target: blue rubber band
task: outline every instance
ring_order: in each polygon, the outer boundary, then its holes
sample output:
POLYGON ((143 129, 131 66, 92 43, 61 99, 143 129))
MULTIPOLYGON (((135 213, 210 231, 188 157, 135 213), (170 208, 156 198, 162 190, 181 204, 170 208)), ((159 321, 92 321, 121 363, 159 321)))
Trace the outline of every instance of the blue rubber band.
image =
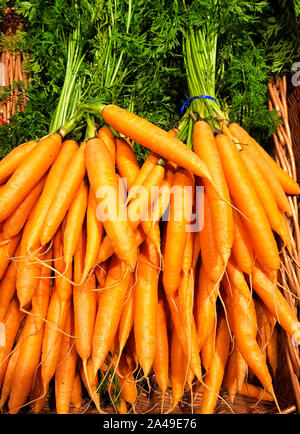
POLYGON ((215 103, 216 101, 216 99, 210 96, 204 95, 201 95, 193 97, 188 97, 184 103, 183 104, 180 110, 180 114, 182 115, 184 111, 186 105, 190 105, 191 102, 196 99, 200 98, 205 99, 209 99, 214 101, 215 103))

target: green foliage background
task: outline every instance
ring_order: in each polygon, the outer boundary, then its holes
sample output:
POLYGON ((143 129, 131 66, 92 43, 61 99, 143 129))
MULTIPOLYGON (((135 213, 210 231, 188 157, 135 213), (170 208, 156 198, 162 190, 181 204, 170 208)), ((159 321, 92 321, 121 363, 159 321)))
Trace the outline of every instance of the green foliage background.
MULTIPOLYGON (((4 156, 10 149, 22 142, 46 135, 59 98, 64 79, 67 60, 67 44, 69 36, 76 28, 80 27, 82 50, 85 55, 79 76, 86 90, 85 98, 98 99, 104 102, 115 103, 135 112, 166 129, 173 127, 179 119, 180 107, 188 95, 184 66, 182 48, 183 35, 188 21, 200 26, 205 24, 208 14, 213 18, 218 35, 216 91, 224 110, 229 111, 231 120, 240 122, 258 141, 266 142, 276 127, 274 116, 268 112, 267 102, 268 96, 267 83, 270 75, 290 71, 292 61, 298 54, 298 17, 299 2, 286 0, 198 0, 188 1, 170 0, 76 0, 14 0, 10 1, 2 0, 0 7, 0 18, 5 19, 4 9, 8 6, 15 6, 22 17, 23 27, 17 39, 18 48, 29 56, 26 68, 32 84, 28 89, 28 102, 24 112, 16 114, 9 125, 0 127, 0 157, 4 156), (111 43, 108 55, 108 39, 111 43)), ((143 160, 147 151, 136 145, 139 161, 143 160)))

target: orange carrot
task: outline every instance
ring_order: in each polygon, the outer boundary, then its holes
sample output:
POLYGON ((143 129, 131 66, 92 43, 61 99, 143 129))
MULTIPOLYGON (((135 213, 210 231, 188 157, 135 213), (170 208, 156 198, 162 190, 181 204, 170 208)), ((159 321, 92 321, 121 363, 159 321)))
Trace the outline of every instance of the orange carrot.
POLYGON ((118 370, 119 374, 120 372, 119 382, 122 398, 127 402, 133 405, 135 404, 137 397, 137 387, 135 381, 130 364, 128 363, 129 357, 128 355, 123 353, 120 359, 118 370))
POLYGON ((22 331, 20 337, 14 348, 13 352, 9 358, 2 386, 1 395, 0 405, 0 409, 2 409, 10 395, 12 385, 14 378, 15 370, 18 360, 20 352, 21 345, 19 345, 20 338, 21 340, 22 338, 22 331))
POLYGON ((54 254, 55 282, 56 288, 60 303, 61 312, 63 313, 65 309, 66 303, 70 300, 72 293, 72 286, 71 282, 72 276, 72 264, 67 266, 64 260, 63 249, 63 227, 60 227, 57 231, 54 237, 54 254))
POLYGON ((131 199, 135 197, 136 193, 137 190, 138 192, 139 187, 143 185, 154 168, 157 164, 160 158, 156 153, 150 152, 138 173, 133 183, 129 189, 127 200, 127 203, 129 203, 131 199))
POLYGON ((4 221, 21 203, 36 184, 41 179, 53 162, 57 155, 61 146, 62 140, 60 134, 55 133, 41 140, 38 143, 18 167, 9 179, 0 193, 0 222, 4 221))
POLYGON ((99 412, 100 408, 100 396, 98 392, 98 373, 94 374, 95 370, 91 359, 89 359, 87 363, 86 370, 86 374, 84 371, 82 363, 79 364, 81 378, 88 393, 90 397, 93 400, 99 412), (87 378, 86 376, 87 373, 87 378))
POLYGON ((100 368, 105 360, 117 330, 126 297, 127 290, 131 277, 131 273, 125 263, 120 260, 115 254, 111 259, 105 282, 105 287, 101 292, 99 298, 99 303, 94 331, 93 340, 92 357, 94 372, 94 377, 100 368))
POLYGON ((255 264, 252 275, 252 280, 253 288, 265 305, 273 315, 284 330, 293 338, 295 342, 300 342, 300 326, 296 314, 292 310, 282 294, 277 287, 276 282, 272 282, 264 273, 258 265, 255 264))
POLYGON ((238 390, 237 377, 237 359, 236 354, 237 348, 235 345, 234 347, 229 354, 226 366, 225 371, 223 382, 223 386, 227 391, 228 392, 231 403, 233 403, 235 399, 236 394, 238 390))
POLYGON ((7 239, 11 238, 19 233, 23 227, 29 215, 42 191, 45 181, 45 175, 29 193, 27 197, 24 200, 15 210, 3 223, 3 236, 7 239))
POLYGON ((43 385, 43 393, 46 394, 50 381, 54 375, 57 367, 62 341, 63 333, 62 333, 70 306, 70 302, 67 302, 62 312, 62 310, 60 302, 55 285, 52 290, 47 316, 47 321, 45 328, 42 347, 41 364, 41 373, 43 385))
POLYGON ((0 233, 0 244, 1 242, 0 249, 0 278, 1 280, 3 276, 19 244, 21 236, 19 233, 10 240, 4 240, 2 233, 0 233))
MULTIPOLYGON (((300 187, 272 158, 245 130, 238 125, 233 122, 229 127, 229 129, 239 140, 242 144, 248 146, 253 150, 257 150, 261 156, 265 161, 267 168, 272 169, 286 193, 293 194, 300 194, 300 187)), ((258 155, 256 151, 254 155, 258 155)))
POLYGON ((158 253, 154 245, 147 237, 141 247, 137 269, 135 292, 134 321, 134 333, 136 345, 137 356, 145 377, 149 375, 151 369, 154 361, 156 348, 157 307, 158 301, 159 258, 158 253))
POLYGON ((124 348, 129 336, 133 326, 134 318, 134 308, 135 292, 135 288, 134 275, 132 275, 128 288, 128 292, 127 296, 121 316, 119 326, 118 336, 119 348, 119 354, 121 354, 124 348))
POLYGON ((165 311, 165 303, 161 297, 158 302, 157 309, 156 346, 155 356, 153 364, 153 369, 155 374, 155 378, 160 388, 163 398, 168 388, 169 372, 169 347, 168 340, 167 319, 165 311))
POLYGON ((261 155, 261 153, 257 150, 255 146, 251 146, 251 142, 248 142, 243 133, 242 137, 239 130, 236 130, 235 124, 230 124, 229 130, 233 132, 234 139, 238 141, 241 147, 248 152, 252 154, 255 159, 255 161, 264 177, 265 177, 273 193, 275 199, 279 208, 283 211, 291 215, 292 213, 291 207, 287 198, 284 190, 281 185, 279 180, 276 175, 272 169, 266 161, 261 155))
POLYGON ((109 152, 102 141, 99 139, 92 139, 88 141, 86 151, 86 165, 90 184, 96 196, 98 206, 97 211, 97 216, 103 221, 103 225, 117 255, 126 262, 131 270, 135 268, 137 257, 137 248, 133 230, 128 220, 125 205, 119 201, 117 178, 115 172, 109 152), (103 201, 106 205, 106 210, 102 209, 103 201), (104 201, 104 196, 110 195, 108 199, 104 201))
POLYGON ((163 255, 164 260, 163 277, 163 284, 166 294, 173 294, 177 289, 180 282, 180 274, 183 255, 187 237, 187 227, 191 219, 193 191, 194 179, 186 170, 180 169, 175 174, 173 180, 173 185, 175 189, 174 195, 172 195, 170 205, 170 213, 169 220, 167 223, 165 245, 163 255))
POLYGON ((270 393, 263 389, 259 387, 253 385, 249 383, 243 383, 242 387, 241 388, 238 393, 242 395, 257 399, 258 401, 262 400, 272 402, 274 401, 274 397, 270 393))
POLYGON ((47 244, 54 235, 64 218, 84 178, 86 170, 85 165, 85 150, 86 144, 84 141, 77 150, 72 159, 68 167, 62 170, 64 171, 64 175, 60 181, 59 188, 57 188, 44 219, 40 234, 40 240, 43 245, 47 244))
MULTIPOLYGON (((92 342, 96 316, 96 311, 97 295, 95 291, 96 286, 95 275, 91 274, 80 286, 73 286, 73 293, 74 316, 75 326, 75 334, 76 338, 75 342, 78 354, 84 362, 92 355, 92 342)), ((86 239, 85 232, 82 231, 74 256, 74 277, 77 281, 81 281, 84 265, 86 239)))
POLYGON ((215 240, 217 247, 223 258, 225 265, 231 253, 231 249, 233 241, 233 222, 232 209, 229 204, 230 200, 229 192, 226 180, 224 174, 222 164, 213 133, 208 123, 204 120, 200 120, 195 123, 193 131, 193 148, 195 152, 204 162, 212 175, 213 173, 214 184, 218 190, 227 201, 222 200, 210 183, 204 177, 203 181, 205 189, 211 209, 211 217, 213 222, 213 226, 215 230, 215 240))
POLYGON ((200 352, 205 342, 212 333, 214 333, 214 329, 216 318, 216 302, 218 295, 219 285, 210 280, 203 265, 201 265, 198 280, 198 286, 196 296, 196 320, 197 332, 200 352))
POLYGON ((2 341, 4 340, 4 346, 0 346, 0 388, 2 385, 8 362, 8 357, 10 353, 14 343, 16 335, 19 329, 21 323, 24 317, 24 313, 19 310, 19 303, 16 297, 14 297, 11 302, 9 306, 8 310, 3 320, 4 325, 2 329, 2 333, 5 333, 5 336, 1 335, 2 341))
MULTIPOLYGON (((20 347, 20 351, 11 388, 10 398, 8 403, 9 411, 13 414, 17 413, 24 404, 31 390, 36 369, 40 360, 44 328, 45 324, 44 320, 47 314, 50 295, 50 280, 51 270, 44 266, 41 273, 41 278, 39 281, 37 289, 32 301, 32 308, 31 312, 34 316, 28 315, 23 330, 26 328, 26 332, 24 336, 21 335, 20 347)), ((51 249, 46 256, 46 260, 52 259, 51 249)))
POLYGON ((225 270, 225 266, 223 258, 218 248, 216 241, 216 229, 214 225, 211 207, 208 197, 207 193, 204 193, 204 225, 199 235, 200 239, 201 257, 203 265, 209 278, 212 282, 217 283, 221 279, 223 274, 225 270))
POLYGON ((74 407, 78 409, 81 407, 82 403, 82 390, 80 376, 78 370, 76 370, 73 382, 72 389, 71 402, 74 407))
POLYGON ((247 168, 248 173, 254 186, 258 197, 265 211, 265 213, 270 223, 272 229, 279 234, 283 241, 287 244, 291 240, 285 239, 286 235, 286 231, 283 230, 283 223, 282 216, 276 202, 271 189, 267 181, 259 169, 253 156, 246 150, 242 150, 240 154, 244 163, 247 168))
POLYGON ((187 368, 187 363, 183 349, 175 329, 172 332, 171 342, 170 357, 170 369, 172 388, 172 397, 173 395, 172 409, 176 409, 175 408, 183 396, 186 378, 187 368))
POLYGON ((216 142, 221 158, 226 179, 230 193, 238 209, 242 212, 245 217, 241 217, 246 227, 257 257, 266 268, 272 272, 278 269, 280 265, 278 248, 271 229, 270 225, 263 208, 258 198, 255 190, 236 146, 227 136, 220 134, 216 137, 216 142))
POLYGON ((270 393, 274 393, 271 377, 263 355, 256 341, 257 325, 254 303, 251 293, 244 280, 243 273, 239 270, 234 262, 230 259, 229 278, 229 283, 224 279, 223 283, 229 297, 229 301, 232 305, 232 311, 233 328, 236 341, 236 344, 248 365, 259 379, 261 383, 270 393))
MULTIPOLYGON (((11 261, 9 266, 0 282, 0 321, 1 323, 5 315, 9 306, 10 302, 14 295, 16 290, 17 263, 11 261)), ((16 253, 17 257, 19 253, 19 248, 16 253)))
POLYGON ((201 350, 201 358, 203 366, 206 371, 208 371, 215 352, 216 338, 216 334, 214 329, 213 331, 208 337, 204 343, 201 350))
POLYGON ((28 238, 28 249, 30 250, 39 240, 41 229, 53 198, 55 194, 60 186, 62 180, 66 170, 69 166, 78 148, 78 146, 76 142, 72 140, 67 140, 63 142, 60 152, 49 170, 42 193, 38 201, 33 218, 33 222, 31 232, 28 238))
POLYGON ((128 143, 124 138, 115 138, 116 146, 116 165, 119 173, 121 177, 127 181, 127 191, 131 188, 140 170, 136 157, 132 149, 128 143))
POLYGON ((18 167, 25 159, 29 155, 33 148, 37 145, 37 141, 30 141, 20 145, 15 148, 1 160, 0 165, 0 184, 2 184, 18 167))
POLYGON ((88 188, 86 182, 82 181, 78 191, 71 204, 67 214, 65 223, 64 232, 64 260, 67 266, 71 264, 72 260, 80 235, 82 227, 86 212, 88 197, 88 188))
POLYGON ((97 137, 102 140, 109 151, 110 152, 113 164, 115 165, 116 146, 114 134, 108 126, 104 125, 99 129, 97 133, 97 137))
POLYGON ((218 396, 224 376, 224 372, 229 352, 230 338, 227 322, 223 316, 218 318, 218 322, 215 351, 212 360, 205 378, 205 383, 206 387, 204 390, 203 397, 200 410, 200 414, 213 414, 215 406, 217 402, 218 396))
POLYGON ((168 160, 170 160, 182 167, 201 177, 210 179, 210 175, 206 166, 200 158, 180 141, 172 135, 144 119, 117 106, 113 105, 107 105, 102 108, 101 114, 106 123, 107 123, 119 132, 137 143, 150 149, 154 152, 168 160))
POLYGON ((55 399, 57 414, 68 414, 72 395, 72 389, 74 381, 77 357, 76 348, 73 336, 74 334, 74 323, 73 310, 70 308, 66 321, 64 330, 67 334, 64 335, 62 339, 62 343, 60 351, 60 357, 55 374, 55 399))

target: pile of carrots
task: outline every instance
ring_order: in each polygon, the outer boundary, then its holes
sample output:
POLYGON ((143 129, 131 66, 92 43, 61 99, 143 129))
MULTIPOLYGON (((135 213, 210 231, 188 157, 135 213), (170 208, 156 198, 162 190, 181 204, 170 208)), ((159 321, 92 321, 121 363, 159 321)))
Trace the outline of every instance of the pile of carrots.
POLYGON ((100 398, 104 388, 113 399, 113 403, 119 414, 134 410, 140 382, 153 374, 163 400, 167 393, 172 394, 172 406, 167 411, 174 411, 186 390, 202 394, 200 413, 213 413, 221 392, 227 390, 232 404, 237 393, 277 402, 273 385, 278 363, 277 336, 279 326, 296 342, 300 342, 299 320, 282 295, 277 279, 280 262, 279 246, 292 252, 293 241, 286 220, 291 211, 288 197, 300 193, 299 185, 238 125, 220 122, 220 132, 215 135, 206 120, 196 120, 193 131, 193 151, 177 138, 178 130, 165 131, 136 115, 114 105, 101 107, 102 126, 81 144, 64 137, 63 129, 36 142, 25 143, 16 148, 0 162, 0 327, 0 407, 15 414, 28 405, 36 413, 44 408, 50 384, 54 383, 56 413, 68 413, 71 405, 81 407, 83 389, 101 414, 106 411, 100 398), (138 165, 132 146, 133 141, 151 150, 142 167, 138 165), (204 217, 203 226, 190 231, 197 212, 204 217), (205 187, 202 205, 197 208, 197 187, 205 187))

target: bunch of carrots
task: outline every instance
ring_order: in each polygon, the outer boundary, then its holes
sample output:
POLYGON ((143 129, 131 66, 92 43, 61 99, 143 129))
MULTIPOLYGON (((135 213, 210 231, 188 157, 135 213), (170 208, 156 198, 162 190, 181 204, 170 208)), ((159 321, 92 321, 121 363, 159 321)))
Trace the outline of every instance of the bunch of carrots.
POLYGON ((113 403, 118 413, 126 413, 130 407, 134 410, 138 394, 138 383, 153 374, 163 399, 169 390, 173 398, 170 411, 174 411, 186 390, 203 394, 200 413, 213 413, 221 390, 227 390, 232 403, 237 393, 277 402, 273 382, 277 367, 277 341, 278 325, 296 342, 300 342, 299 320, 282 295, 277 279, 280 262, 278 238, 282 240, 283 248, 291 252, 293 242, 285 219, 291 212, 288 196, 300 193, 299 185, 237 124, 220 121, 217 135, 205 119, 196 120, 193 129, 193 151, 179 139, 180 131, 176 129, 167 132, 144 119, 117 106, 90 103, 85 106, 87 123, 85 140, 80 144, 67 137, 77 123, 72 120, 56 132, 40 140, 22 144, 9 153, 0 163, 0 389, 0 406, 15 414, 29 404, 35 413, 43 410, 49 389, 53 381, 57 413, 68 413, 71 405, 81 407, 83 388, 100 413, 104 412, 101 397, 104 388, 114 398, 113 403), (132 146, 133 141, 151 150, 142 167, 138 165, 132 146), (191 231, 196 213, 203 215, 203 225, 191 231), (204 187, 202 206, 197 208, 198 187, 204 187), (93 116, 101 117, 103 127, 96 129, 93 116), (259 387, 248 380, 255 377, 260 383, 259 387))

